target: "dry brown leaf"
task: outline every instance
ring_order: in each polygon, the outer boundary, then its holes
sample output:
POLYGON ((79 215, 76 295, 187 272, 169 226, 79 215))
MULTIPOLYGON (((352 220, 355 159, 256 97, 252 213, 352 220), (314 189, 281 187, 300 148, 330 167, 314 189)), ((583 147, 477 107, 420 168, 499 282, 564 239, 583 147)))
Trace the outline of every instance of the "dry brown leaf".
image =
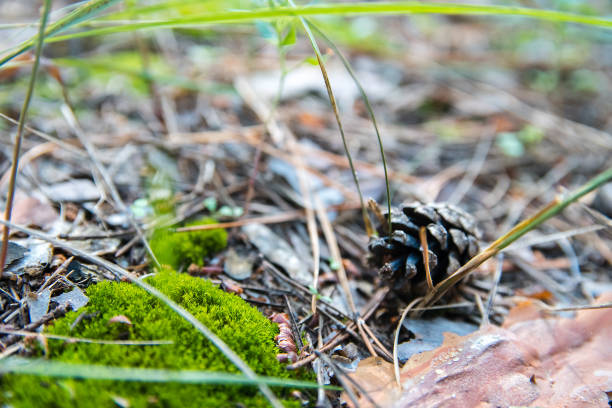
POLYGON ((27 52, 14 58, 13 61, 13 65, 9 65, 4 67, 0 72, 0 82, 7 82, 15 80, 20 71, 25 67, 29 65, 33 60, 33 56, 31 52, 27 52))
POLYGON ((552 303, 554 300, 554 294, 548 290, 538 285, 533 286, 528 288, 522 289, 517 289, 514 295, 528 298, 543 301, 541 302, 552 303))
MULTIPOLYGON (((523 406, 554 407, 609 407, 606 392, 612 391, 612 309, 580 310, 573 319, 563 318, 547 315, 532 302, 527 302, 514 308, 503 327, 489 326, 467 336, 447 335, 442 346, 435 350, 412 356, 401 371, 402 392, 395 383, 392 364, 368 358, 362 362, 353 376, 380 407, 496 407, 523 406)), ((599 298, 598 303, 611 302, 612 292, 599 298)), ((362 396, 359 402, 361 407, 373 406, 366 397, 362 396)))
POLYGON ((325 118, 321 117, 321 116, 306 112, 301 112, 296 116, 301 124, 307 127, 317 129, 322 129, 326 127, 326 122, 325 118))
MULTIPOLYGON (((350 375, 360 386, 362 390, 367 393, 368 397, 381 406, 387 406, 396 400, 398 400, 401 395, 400 391, 395 382, 393 369, 393 365, 385 361, 380 357, 376 357, 372 356, 360 361, 357 369, 355 373, 350 375)), ((371 403, 366 397, 362 395, 360 401, 360 406, 371 407, 371 403)), ((350 407, 354 407, 346 395, 344 399, 350 407)))
POLYGON ((42 201, 37 198, 30 196, 19 189, 15 196, 12 214, 12 219, 14 223, 26 226, 34 225, 46 228, 53 224, 58 219, 59 215, 52 205, 46 201, 42 201))

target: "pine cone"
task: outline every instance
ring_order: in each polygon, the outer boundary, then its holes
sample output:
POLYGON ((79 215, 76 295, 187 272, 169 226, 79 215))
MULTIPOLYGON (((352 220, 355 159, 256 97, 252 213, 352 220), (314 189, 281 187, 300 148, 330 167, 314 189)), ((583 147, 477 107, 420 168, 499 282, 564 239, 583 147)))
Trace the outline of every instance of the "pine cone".
MULTIPOLYGON (((425 226, 427 234, 430 273, 434 285, 441 281, 458 269, 479 251, 476 226, 474 219, 460 208, 447 204, 423 204, 416 202, 403 204, 398 208, 391 208, 392 235, 387 232, 388 226, 386 222, 378 227, 379 237, 371 239, 369 245, 369 261, 371 265, 379 268, 379 274, 383 280, 392 282, 394 291, 416 296, 425 294, 427 289, 419 229, 425 226)), ((386 221, 387 214, 383 213, 386 221)))

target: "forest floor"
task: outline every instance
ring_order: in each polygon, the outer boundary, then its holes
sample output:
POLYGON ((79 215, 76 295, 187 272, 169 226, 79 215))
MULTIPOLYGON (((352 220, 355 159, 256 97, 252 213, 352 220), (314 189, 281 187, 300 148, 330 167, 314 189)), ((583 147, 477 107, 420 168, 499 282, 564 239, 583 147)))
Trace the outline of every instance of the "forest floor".
MULTIPOLYGON (((340 385, 355 392, 301 393, 302 399, 325 406, 356 405, 388 406, 390 397, 404 406, 431 406, 455 398, 465 407, 484 402, 494 405, 580 406, 579 399, 606 407, 612 387, 611 347, 602 341, 612 326, 611 309, 584 311, 565 310, 610 300, 612 289, 612 183, 590 193, 477 269, 433 310, 405 319, 395 347, 393 338, 403 310, 416 297, 391 285, 368 260, 368 235, 359 209, 360 201, 319 67, 309 62, 313 53, 304 37, 282 50, 287 71, 282 80, 277 46, 266 38, 265 28, 227 26, 201 33, 184 30, 147 32, 47 45, 22 144, 12 223, 33 228, 68 243, 64 248, 12 229, 8 264, 0 284, 0 358, 29 354, 28 336, 57 317, 66 293, 72 293, 72 303, 85 302, 88 285, 115 278, 104 266, 75 255, 70 246, 118 265, 137 278, 152 273, 154 265, 134 225, 149 235, 161 223, 177 227, 197 217, 212 217, 228 234, 228 247, 197 264, 177 264, 178 271, 207 279, 257 307, 266 316, 286 312, 298 353, 289 366, 315 368, 320 383, 340 385), (494 356, 487 347, 468 357, 457 350, 486 335, 498 335, 494 356), (525 365, 503 366, 497 361, 522 352, 534 358, 525 365), (392 364, 394 352, 402 365, 401 380, 414 386, 397 391, 392 364), (452 349, 475 368, 455 367, 447 354, 452 349), (442 357, 454 376, 438 377, 442 357), (159 202, 171 206, 171 216, 159 218, 159 202), (480 372, 498 373, 483 381, 480 372), (580 374, 570 380, 572 363, 580 374), (533 367, 549 367, 546 376, 533 367), (313 225, 319 242, 311 243, 313 225), (477 381, 476 393, 466 384, 477 381), (311 198, 313 211, 303 210, 311 198)), ((594 28, 510 19, 429 16, 326 20, 320 26, 350 61, 373 106, 386 154, 392 205, 415 201, 456 204, 474 218, 483 248, 554 199, 576 189, 612 164, 612 43, 609 32, 594 28)), ((386 189, 380 152, 366 106, 337 54, 320 43, 363 194, 386 208, 386 189)), ((26 63, 0 71, 0 200, 6 198, 16 124, 31 65, 26 63)), ((2 18, 17 21, 37 18, 19 10, 2 18)))

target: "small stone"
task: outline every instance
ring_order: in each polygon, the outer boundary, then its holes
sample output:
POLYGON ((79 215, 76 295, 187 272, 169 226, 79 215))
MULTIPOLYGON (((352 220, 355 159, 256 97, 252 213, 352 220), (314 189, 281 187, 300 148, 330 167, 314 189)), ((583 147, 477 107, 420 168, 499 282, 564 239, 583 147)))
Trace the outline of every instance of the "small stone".
POLYGON ((359 356, 359 350, 357 346, 353 343, 351 342, 344 346, 344 347, 342 351, 344 355, 348 358, 352 360, 357 359, 359 356))
POLYGON ((247 279, 251 276, 253 269, 253 258, 245 254, 240 253, 233 248, 230 248, 226 254, 224 265, 224 271, 226 275, 235 280, 239 281, 247 279))

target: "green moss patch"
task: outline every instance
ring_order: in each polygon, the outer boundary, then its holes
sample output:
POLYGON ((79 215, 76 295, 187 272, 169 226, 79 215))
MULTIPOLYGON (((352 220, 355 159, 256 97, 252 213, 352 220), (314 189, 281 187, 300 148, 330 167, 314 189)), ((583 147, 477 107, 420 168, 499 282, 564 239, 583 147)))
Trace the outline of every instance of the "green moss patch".
MULTIPOLYGON (((160 264, 172 266, 173 268, 178 270, 181 266, 186 267, 193 263, 203 267, 206 258, 211 256, 220 251, 227 246, 227 232, 223 229, 217 229, 177 233, 170 228, 161 228, 156 230, 151 238, 150 243, 152 249, 160 264)), ((192 222, 186 223, 185 226, 193 226, 217 223, 214 219, 208 218, 204 218, 192 222)))
MULTIPOLYGON (((200 333, 169 308, 137 286, 127 283, 103 282, 88 288, 89 304, 77 312, 72 312, 47 329, 48 333, 90 338, 114 340, 173 340, 171 345, 137 346, 71 343, 49 339, 49 358, 65 362, 130 367, 205 370, 238 373, 237 369, 200 333), (109 323, 111 317, 125 315, 133 324, 109 323), (71 329, 75 320, 82 312, 96 317, 83 319, 71 329)), ((252 407, 269 406, 256 387, 107 381, 44 378, 27 375, 8 375, 0 378, 0 400, 14 407, 112 407, 121 401, 128 401, 130 407, 252 407)), ((222 291, 206 280, 170 271, 163 271, 146 280, 185 308, 220 337, 260 375, 288 378, 291 374, 276 359, 277 349, 273 340, 278 328, 258 311, 236 296, 222 291)), ((275 390, 279 396, 287 395, 287 389, 275 390)), ((290 401, 287 405, 298 406, 297 402, 290 401)))

